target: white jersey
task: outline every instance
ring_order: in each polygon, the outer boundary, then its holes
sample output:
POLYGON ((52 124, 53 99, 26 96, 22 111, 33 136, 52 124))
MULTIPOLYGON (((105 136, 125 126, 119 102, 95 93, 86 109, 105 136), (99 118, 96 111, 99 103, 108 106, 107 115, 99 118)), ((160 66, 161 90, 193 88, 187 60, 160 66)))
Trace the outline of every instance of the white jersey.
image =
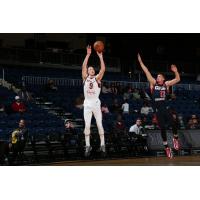
POLYGON ((84 84, 84 93, 85 101, 94 101, 99 99, 99 97, 101 89, 100 83, 97 82, 96 77, 96 76, 92 78, 91 78, 88 76, 85 81, 84 84))
POLYGON ((124 112, 129 112, 129 104, 128 103, 124 103, 122 106, 123 113, 124 112))
POLYGON ((137 134, 138 135, 140 135, 141 134, 142 126, 137 126, 136 124, 132 126, 131 126, 129 130, 129 132, 133 132, 137 134))

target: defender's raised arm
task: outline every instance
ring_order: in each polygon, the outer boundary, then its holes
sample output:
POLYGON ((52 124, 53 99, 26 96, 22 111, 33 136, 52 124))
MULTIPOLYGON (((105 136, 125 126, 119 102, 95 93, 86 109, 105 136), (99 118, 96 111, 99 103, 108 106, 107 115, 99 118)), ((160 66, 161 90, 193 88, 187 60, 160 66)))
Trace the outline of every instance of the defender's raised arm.
POLYGON ((177 65, 172 64, 171 67, 171 71, 174 72, 175 76, 175 78, 171 80, 167 81, 166 82, 167 87, 168 86, 172 86, 176 84, 180 81, 180 75, 176 66, 177 65))
POLYGON ((144 64, 139 53, 138 54, 138 60, 140 64, 140 65, 144 72, 147 78, 151 85, 155 85, 156 81, 152 76, 148 69, 144 64))

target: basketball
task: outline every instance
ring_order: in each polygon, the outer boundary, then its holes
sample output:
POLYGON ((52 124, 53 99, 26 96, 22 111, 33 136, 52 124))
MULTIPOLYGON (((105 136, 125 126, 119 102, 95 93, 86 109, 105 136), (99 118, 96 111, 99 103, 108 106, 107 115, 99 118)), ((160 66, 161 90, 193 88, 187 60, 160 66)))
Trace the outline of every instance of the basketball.
POLYGON ((93 46, 94 50, 100 53, 103 52, 104 48, 104 43, 101 41, 96 41, 93 46))

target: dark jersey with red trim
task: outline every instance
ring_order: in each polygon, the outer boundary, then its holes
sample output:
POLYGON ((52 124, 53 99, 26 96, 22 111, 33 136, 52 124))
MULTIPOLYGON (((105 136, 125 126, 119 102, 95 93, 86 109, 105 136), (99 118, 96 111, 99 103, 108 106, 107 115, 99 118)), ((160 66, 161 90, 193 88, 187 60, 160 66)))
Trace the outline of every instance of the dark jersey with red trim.
POLYGON ((154 87, 152 91, 151 89, 152 97, 154 104, 155 108, 166 108, 166 98, 168 91, 168 89, 165 83, 164 83, 161 85, 156 82, 156 85, 155 83, 154 87))

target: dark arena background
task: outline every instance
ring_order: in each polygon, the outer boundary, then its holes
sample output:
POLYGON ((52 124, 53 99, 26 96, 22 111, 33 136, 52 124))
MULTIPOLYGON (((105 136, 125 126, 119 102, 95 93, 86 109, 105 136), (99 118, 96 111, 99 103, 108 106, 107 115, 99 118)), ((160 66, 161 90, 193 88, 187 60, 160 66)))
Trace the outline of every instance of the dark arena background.
MULTIPOLYGON (((200 34, 126 34, 90 33, 68 34, 29 33, 25 34, 0 34, 0 165, 200 165, 200 80, 200 34), (91 144, 93 148, 91 156, 87 160, 84 156, 85 144, 83 110, 83 88, 81 71, 82 63, 86 54, 86 46, 98 40, 103 41, 105 45, 104 58, 106 65, 106 71, 102 83, 100 98, 103 107, 103 126, 105 131, 106 155, 102 155, 98 152, 99 142, 99 136, 94 118, 92 119, 91 134, 91 144), (181 145, 181 150, 173 152, 173 159, 166 158, 159 129, 155 119, 154 111, 146 113, 140 112, 144 105, 152 106, 148 82, 137 61, 137 52, 141 54, 145 64, 155 78, 157 73, 163 73, 168 80, 175 76, 170 70, 171 64, 176 64, 181 76, 181 81, 170 89, 167 103, 171 110, 177 117, 178 132, 181 145), (139 117, 142 121, 143 131, 143 140, 139 140, 131 136, 129 129, 139 117), (26 134, 21 144, 17 145, 13 139, 21 122, 25 124, 26 134), (129 111, 124 113, 121 108, 126 98, 129 105, 129 111), (21 109, 16 110, 15 102, 20 98, 21 109), (72 123, 73 131, 69 131, 65 124, 72 123)), ((89 62, 98 72, 99 66, 99 59, 93 49, 89 62)), ((169 127, 168 134, 169 143, 172 147, 172 132, 169 127)))

